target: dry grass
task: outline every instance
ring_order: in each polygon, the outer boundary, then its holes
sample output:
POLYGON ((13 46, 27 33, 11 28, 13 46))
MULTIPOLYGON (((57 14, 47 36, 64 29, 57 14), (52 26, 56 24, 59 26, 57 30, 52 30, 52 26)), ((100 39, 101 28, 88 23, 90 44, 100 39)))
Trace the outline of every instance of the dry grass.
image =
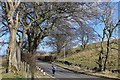
MULTIPOLYGON (((63 66, 70 69, 77 71, 87 71, 92 72, 92 71, 96 66, 98 69, 98 64, 95 62, 98 61, 100 48, 100 43, 98 43, 94 44, 96 43, 88 45, 88 48, 86 50, 82 51, 81 51, 81 47, 75 48, 71 50, 73 54, 68 55, 65 59, 67 61, 73 64, 69 66, 70 65, 67 65, 60 63, 57 62, 57 65, 63 66), (81 65, 79 66, 75 66, 76 64, 81 65), (79 52, 76 52, 76 50, 80 50, 79 52), (97 45, 97 49, 96 47, 97 45)), ((109 54, 107 65, 107 69, 108 71, 111 70, 117 70, 118 68, 118 50, 112 49, 111 50, 109 54)), ((107 72, 103 73, 93 73, 96 75, 100 75, 107 76, 116 77, 119 75, 116 73, 107 72)), ((111 48, 118 48, 118 44, 113 44, 112 43, 111 48)), ((106 50, 106 42, 104 42, 104 53, 106 50)), ((56 60, 58 61, 64 61, 64 58, 60 58, 58 59, 56 60)), ((63 55, 63 53, 60 54, 63 55)), ((104 63, 104 58, 103 61, 104 63)))
MULTIPOLYGON (((88 49, 87 49, 83 51, 77 52, 79 53, 74 52, 74 54, 68 55, 65 59, 67 61, 75 65, 76 64, 82 65, 79 67, 84 68, 92 69, 99 66, 97 64, 96 62, 98 61, 100 48, 96 48, 94 47, 95 45, 100 46, 100 43, 96 43, 98 44, 90 44, 88 49)), ((107 65, 107 69, 109 70, 113 70, 118 69, 118 50, 112 49, 111 50, 109 54, 107 65)), ((111 44, 111 47, 118 48, 118 45, 113 44, 112 46, 111 44)), ((64 59, 65 58, 60 58, 56 60, 60 61, 64 61, 64 59)), ((77 48, 76 48, 71 51, 75 51, 79 49, 77 48)), ((106 46, 105 46, 104 47, 104 52, 106 50, 106 46)), ((104 63, 104 58, 103 61, 104 63)), ((104 46, 105 44, 104 42, 104 46)), ((105 54, 104 55, 105 57, 105 54)))

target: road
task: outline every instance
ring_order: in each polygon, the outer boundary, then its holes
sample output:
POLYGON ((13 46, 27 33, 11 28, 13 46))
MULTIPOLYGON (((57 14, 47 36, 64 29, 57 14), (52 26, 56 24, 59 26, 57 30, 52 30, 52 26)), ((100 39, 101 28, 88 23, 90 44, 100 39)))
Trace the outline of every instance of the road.
MULTIPOLYGON (((114 79, 109 79, 101 78, 93 76, 83 74, 77 73, 75 73, 71 71, 64 69, 60 67, 57 67, 57 69, 54 77, 58 80, 82 80, 80 79, 85 80, 112 80, 114 79)), ((51 64, 45 62, 37 61, 36 64, 39 68, 40 67, 46 72, 51 75, 52 75, 51 68, 51 64)))

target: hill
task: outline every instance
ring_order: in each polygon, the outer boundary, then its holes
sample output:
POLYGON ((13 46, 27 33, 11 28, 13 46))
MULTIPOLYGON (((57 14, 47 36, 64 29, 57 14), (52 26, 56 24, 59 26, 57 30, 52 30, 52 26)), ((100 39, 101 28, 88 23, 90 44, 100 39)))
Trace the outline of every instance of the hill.
MULTIPOLYGON (((66 61, 67 62, 72 65, 79 67, 82 69, 92 70, 96 68, 98 68, 98 66, 97 62, 99 57, 100 49, 100 41, 99 43, 95 43, 87 45, 87 48, 84 50, 83 51, 81 47, 78 47, 73 49, 67 50, 65 54, 66 56, 67 57, 63 58, 64 57, 64 53, 62 51, 60 55, 62 57, 58 59, 55 61, 62 63, 63 63, 66 61), (64 60, 65 58, 65 61, 64 60)), ((112 40, 111 42, 111 46, 110 46, 111 48, 110 53, 108 59, 107 66, 107 70, 111 71, 113 70, 117 70, 118 68, 118 40, 112 40)), ((104 53, 106 52, 106 44, 107 44, 105 40, 104 45, 104 53)), ((106 54, 102 54, 104 55, 106 54)), ((104 60, 103 61, 104 63, 104 60)))

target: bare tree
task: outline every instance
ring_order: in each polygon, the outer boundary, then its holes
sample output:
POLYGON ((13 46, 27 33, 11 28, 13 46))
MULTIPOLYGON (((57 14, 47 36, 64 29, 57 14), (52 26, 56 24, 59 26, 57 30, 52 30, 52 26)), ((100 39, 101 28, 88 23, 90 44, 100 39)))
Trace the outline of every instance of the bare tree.
POLYGON ((2 27, 5 28, 6 33, 7 33, 9 29, 10 37, 8 47, 7 52, 8 50, 7 54, 8 52, 8 56, 9 70, 10 72, 14 70, 13 69, 15 69, 17 71, 19 71, 19 67, 21 60, 21 44, 22 44, 25 37, 26 31, 31 25, 31 22, 29 25, 25 26, 24 27, 25 31, 24 29, 23 34, 20 40, 22 42, 20 43, 19 44, 16 37, 19 26, 19 13, 20 12, 16 11, 20 3, 20 0, 18 1, 13 2, 10 0, 6 1, 8 2, 2 3, 2 9, 4 13, 2 16, 3 17, 3 21, 2 22, 4 26, 2 27), (14 68, 12 68, 13 66, 14 68))
POLYGON ((77 34, 76 38, 77 37, 79 41, 80 44, 81 42, 81 46, 84 50, 89 42, 90 44, 90 42, 95 40, 97 36, 94 31, 92 27, 83 26, 81 27, 77 30, 76 36, 77 34))
MULTIPOLYGON (((57 52, 59 54, 63 48, 67 46, 70 41, 70 40, 73 36, 69 31, 71 30, 66 29, 66 32, 58 31, 60 30, 55 31, 54 29, 53 33, 52 31, 49 38, 49 41, 46 41, 46 45, 47 45, 54 48, 57 52), (70 36, 70 34, 71 34, 71 35, 70 36)), ((62 28, 62 27, 61 26, 61 28, 62 28)))
POLYGON ((8 24, 8 28, 10 33, 10 37, 8 49, 9 59, 9 69, 11 72, 11 67, 15 67, 18 71, 18 65, 20 61, 20 52, 18 50, 21 48, 15 46, 19 46, 18 45, 16 41, 16 36, 18 25, 18 14, 19 14, 17 11, 15 19, 13 19, 14 14, 16 9, 19 5, 20 1, 16 2, 13 3, 11 0, 7 0, 9 1, 7 3, 6 1, 4 5, 6 9, 5 10, 6 14, 8 19, 7 18, 8 24), (18 52, 19 53, 16 52, 17 50, 18 52), (19 57, 18 59, 16 58, 19 57))
POLYGON ((110 42, 111 38, 113 35, 114 30, 118 27, 117 26, 114 21, 113 19, 113 15, 114 11, 113 13, 114 7, 110 4, 112 3, 104 3, 106 4, 101 4, 105 6, 104 9, 102 6, 103 10, 102 8, 103 11, 100 18, 99 17, 100 20, 104 25, 102 37, 101 46, 101 51, 100 51, 98 63, 100 71, 102 71, 102 67, 103 67, 103 71, 107 70, 106 69, 106 67, 109 55, 111 47, 110 49, 110 42), (106 52, 104 52, 104 47, 105 49, 104 45, 104 42, 106 38, 107 39, 106 52), (103 58, 105 58, 105 61, 103 63, 103 58), (104 56, 105 54, 105 57, 104 56))

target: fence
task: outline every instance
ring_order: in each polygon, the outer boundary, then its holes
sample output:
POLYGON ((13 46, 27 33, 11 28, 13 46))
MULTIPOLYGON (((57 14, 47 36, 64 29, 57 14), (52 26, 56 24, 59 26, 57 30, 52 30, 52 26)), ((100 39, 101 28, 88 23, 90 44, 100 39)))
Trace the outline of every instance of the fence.
POLYGON ((21 62, 19 68, 20 66, 21 73, 22 71, 22 76, 26 78, 31 78, 32 72, 31 74, 31 69, 30 65, 25 62, 21 62))
MULTIPOLYGON (((25 78, 32 78, 32 70, 30 66, 30 65, 25 62, 21 62, 19 68, 20 66, 21 73, 22 71, 22 76, 25 78)), ((45 73, 44 70, 41 68, 37 66, 36 65, 36 69, 40 71, 43 75, 44 77, 46 75, 46 71, 45 73)), ((38 77, 40 76, 36 76, 34 77, 38 77)))

